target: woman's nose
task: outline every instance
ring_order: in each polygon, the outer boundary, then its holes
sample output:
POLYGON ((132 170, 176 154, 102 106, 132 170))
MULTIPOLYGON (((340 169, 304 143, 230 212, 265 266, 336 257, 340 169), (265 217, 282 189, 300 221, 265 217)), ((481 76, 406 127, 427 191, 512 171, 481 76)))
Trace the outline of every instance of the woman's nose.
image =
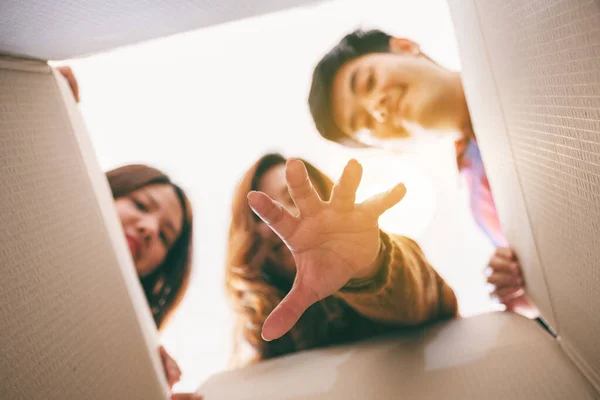
POLYGON ((159 225, 157 219, 151 216, 146 217, 141 219, 138 224, 138 229, 142 236, 145 241, 149 241, 153 237, 158 235, 159 225))

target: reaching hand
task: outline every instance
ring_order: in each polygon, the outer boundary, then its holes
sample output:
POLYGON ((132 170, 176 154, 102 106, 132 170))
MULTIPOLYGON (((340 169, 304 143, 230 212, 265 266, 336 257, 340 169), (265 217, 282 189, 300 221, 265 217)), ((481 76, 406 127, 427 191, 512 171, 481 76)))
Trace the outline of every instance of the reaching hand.
POLYGON ((308 307, 320 300, 337 292, 352 279, 366 278, 374 274, 380 245, 378 219, 384 212, 399 202, 407 191, 402 183, 387 192, 373 197, 360 204, 355 204, 355 195, 362 176, 362 167, 355 159, 348 163, 339 181, 335 186, 329 202, 323 202, 309 180, 305 165, 299 160, 289 160, 286 166, 286 179, 291 196, 299 211, 299 216, 294 216, 264 193, 252 191, 248 196, 249 204, 254 211, 283 241, 293 254, 296 265, 296 277, 291 290, 265 321, 261 334, 266 341, 279 338, 291 329, 308 307))

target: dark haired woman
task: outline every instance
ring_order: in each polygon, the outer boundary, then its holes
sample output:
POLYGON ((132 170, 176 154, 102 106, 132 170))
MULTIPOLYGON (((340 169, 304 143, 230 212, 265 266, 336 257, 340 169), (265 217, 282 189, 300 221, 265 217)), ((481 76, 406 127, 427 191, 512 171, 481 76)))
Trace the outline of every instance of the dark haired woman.
MULTIPOLYGON (((128 165, 110 171, 106 174, 115 200, 116 207, 135 266, 158 329, 163 329, 178 306, 186 291, 191 271, 192 249, 192 211, 190 203, 182 189, 171 181, 167 175, 157 169, 143 165, 128 165)), ((170 388, 179 380, 181 373, 176 363, 161 346, 160 354, 170 388)), ((201 399, 198 394, 172 394, 172 400, 186 400, 201 399)))

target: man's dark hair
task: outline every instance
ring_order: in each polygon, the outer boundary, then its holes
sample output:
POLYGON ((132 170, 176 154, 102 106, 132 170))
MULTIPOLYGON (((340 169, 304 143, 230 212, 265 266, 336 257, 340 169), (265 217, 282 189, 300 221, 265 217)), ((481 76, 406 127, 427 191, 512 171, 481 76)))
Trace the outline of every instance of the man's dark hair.
POLYGON ((334 120, 332 105, 332 89, 334 77, 343 65, 357 58, 370 53, 390 53, 390 42, 391 36, 379 30, 356 30, 346 36, 319 61, 314 71, 308 102, 315 125, 321 136, 328 140, 352 147, 369 147, 343 133, 334 120))

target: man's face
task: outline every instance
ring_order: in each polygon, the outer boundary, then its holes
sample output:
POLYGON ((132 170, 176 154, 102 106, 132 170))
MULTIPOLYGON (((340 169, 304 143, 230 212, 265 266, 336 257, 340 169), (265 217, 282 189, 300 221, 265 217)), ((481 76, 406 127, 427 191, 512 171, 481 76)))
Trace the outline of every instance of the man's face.
POLYGON ((332 101, 335 122, 345 134, 355 138, 359 132, 366 130, 374 139, 399 139, 412 138, 419 131, 434 129, 444 129, 444 114, 451 106, 448 102, 455 97, 449 92, 451 74, 427 58, 414 52, 393 52, 391 53, 373 53, 362 56, 345 64, 334 77, 332 101), (411 130, 411 126, 419 126, 422 130, 411 130))

